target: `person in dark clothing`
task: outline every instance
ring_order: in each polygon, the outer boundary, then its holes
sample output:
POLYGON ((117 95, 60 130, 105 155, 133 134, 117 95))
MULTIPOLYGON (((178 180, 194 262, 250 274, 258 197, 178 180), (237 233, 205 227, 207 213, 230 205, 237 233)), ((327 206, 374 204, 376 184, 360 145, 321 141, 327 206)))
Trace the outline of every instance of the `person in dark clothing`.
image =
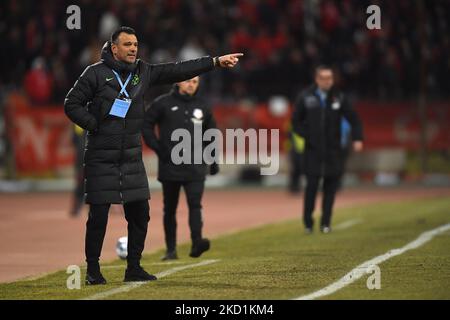
POLYGON ((123 204, 128 225, 128 246, 127 267, 123 281, 143 281, 156 280, 155 276, 148 274, 140 265, 149 219, 149 193, 147 175, 142 161, 141 132, 144 115, 144 93, 150 86, 182 81, 211 70, 215 67, 234 67, 242 54, 232 54, 213 58, 208 56, 188 61, 153 65, 137 59, 138 43, 134 30, 127 27, 121 27, 112 34, 110 41, 103 46, 101 61, 87 67, 67 95, 64 104, 66 114, 75 124, 88 131, 84 161, 85 167, 85 183, 86 201, 90 206, 86 232, 85 248, 87 267, 86 284, 104 284, 106 281, 100 271, 99 259, 104 238, 110 205, 114 203, 123 204))
MULTIPOLYGON (((212 113, 205 101, 196 94, 199 86, 199 77, 195 77, 179 83, 168 93, 157 98, 146 112, 143 128, 143 134, 146 144, 156 152, 159 160, 158 179, 162 184, 164 208, 164 216, 163 220, 165 233, 166 253, 162 260, 177 259, 176 242, 176 213, 181 186, 184 188, 189 208, 189 222, 192 244, 190 257, 198 257, 210 247, 209 239, 202 238, 202 208, 201 201, 204 189, 205 178, 207 173, 207 166, 203 159, 197 165, 194 161, 190 163, 174 164, 171 159, 172 149, 177 142, 171 140, 173 131, 181 128, 186 129, 193 138, 195 126, 200 126, 202 132, 217 127, 212 113), (156 126, 159 130, 159 139, 156 134, 156 126)), ((192 156, 195 144, 203 149, 203 142, 191 140, 192 156), (201 143, 200 147, 197 143, 201 143)), ((214 162, 210 167, 210 173, 215 175, 218 171, 218 165, 214 162)))
POLYGON ((75 186, 73 196, 73 200, 72 207, 70 213, 71 217, 77 217, 80 213, 84 203, 84 171, 83 162, 84 154, 86 139, 86 131, 74 124, 73 135, 73 140, 75 155, 74 170, 75 168, 75 186))
POLYGON ((346 96, 334 88, 334 76, 331 67, 321 66, 315 70, 315 84, 301 93, 296 100, 292 123, 295 132, 305 139, 305 170, 307 182, 304 200, 304 223, 307 234, 312 232, 314 222, 312 216, 314 210, 316 196, 321 178, 323 181, 322 215, 319 229, 324 233, 331 232, 331 217, 335 196, 344 168, 344 161, 341 146, 341 120, 343 116, 350 124, 354 150, 358 152, 363 148, 363 136, 362 125, 357 114, 353 109, 346 96))

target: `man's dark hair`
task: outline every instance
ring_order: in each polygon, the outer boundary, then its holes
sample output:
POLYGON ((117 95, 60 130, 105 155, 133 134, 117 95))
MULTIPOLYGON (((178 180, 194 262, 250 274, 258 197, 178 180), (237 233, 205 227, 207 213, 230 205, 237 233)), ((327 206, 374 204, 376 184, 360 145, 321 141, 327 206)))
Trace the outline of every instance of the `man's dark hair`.
POLYGON ((334 70, 332 66, 324 64, 322 64, 317 66, 316 66, 314 70, 314 74, 316 75, 320 72, 324 70, 329 70, 333 72, 334 74, 334 70))
POLYGON ((129 27, 123 26, 121 26, 121 27, 114 31, 111 36, 111 39, 110 39, 112 43, 116 43, 117 39, 122 32, 124 33, 136 35, 136 33, 134 29, 129 27))

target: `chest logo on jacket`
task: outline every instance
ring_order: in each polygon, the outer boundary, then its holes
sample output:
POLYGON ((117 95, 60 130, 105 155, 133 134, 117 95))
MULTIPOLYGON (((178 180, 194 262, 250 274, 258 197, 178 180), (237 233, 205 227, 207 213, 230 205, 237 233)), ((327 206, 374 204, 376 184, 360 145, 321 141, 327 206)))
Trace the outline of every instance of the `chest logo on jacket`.
POLYGON ((332 106, 331 104, 333 110, 337 110, 340 109, 340 101, 336 99, 332 104, 332 106))
POLYGON ((201 109, 195 108, 193 112, 193 118, 191 118, 191 119, 194 124, 201 124, 203 121, 203 111, 201 109))
POLYGON ((136 74, 135 74, 132 79, 131 83, 134 87, 135 86, 139 83, 140 80, 138 75, 136 74))

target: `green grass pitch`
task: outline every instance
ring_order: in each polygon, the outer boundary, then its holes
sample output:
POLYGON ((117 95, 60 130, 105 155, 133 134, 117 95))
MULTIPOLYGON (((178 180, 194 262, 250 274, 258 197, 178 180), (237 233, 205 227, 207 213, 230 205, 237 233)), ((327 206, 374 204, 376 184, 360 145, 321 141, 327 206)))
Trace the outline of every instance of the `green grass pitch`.
MULTIPOLYGON (((129 291, 107 296, 108 299, 291 299, 317 291, 339 279, 359 264, 392 249, 402 247, 415 239, 422 233, 450 222, 450 199, 433 198, 425 200, 416 200, 340 209, 336 211, 333 226, 352 220, 360 222, 345 229, 334 230, 329 234, 321 234, 317 230, 311 235, 304 234, 300 219, 261 227, 226 235, 213 239, 211 250, 198 259, 188 258, 189 244, 180 245, 178 249, 180 259, 174 264, 160 262, 162 251, 145 256, 142 263, 149 272, 154 273, 214 259, 219 261, 207 265, 184 269, 153 282, 144 284, 129 291)), ((418 248, 392 258, 379 265, 381 272, 381 289, 369 290, 366 284, 369 275, 322 299, 450 299, 450 232, 446 231, 418 248)), ((24 280, 0 285, 0 299, 79 299, 124 286, 123 277, 125 266, 123 261, 118 260, 104 265, 103 273, 108 282, 105 286, 84 286, 84 267, 81 276, 81 289, 69 290, 66 286, 67 274, 65 270, 33 280, 24 280)))

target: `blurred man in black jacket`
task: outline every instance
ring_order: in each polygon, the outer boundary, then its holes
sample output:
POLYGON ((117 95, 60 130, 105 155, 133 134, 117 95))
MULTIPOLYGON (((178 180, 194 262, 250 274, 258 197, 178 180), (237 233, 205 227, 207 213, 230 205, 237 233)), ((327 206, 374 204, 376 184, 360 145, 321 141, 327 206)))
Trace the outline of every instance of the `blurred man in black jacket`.
MULTIPOLYGON (((192 245, 190 257, 198 257, 210 247, 209 239, 202 238, 202 226, 203 226, 201 201, 204 189, 205 177, 207 173, 207 166, 203 160, 199 164, 192 161, 188 163, 174 164, 171 157, 173 147, 178 143, 171 138, 174 130, 181 129, 187 130, 191 137, 191 155, 193 155, 195 146, 204 149, 203 140, 194 141, 194 131, 196 126, 200 126, 202 132, 216 127, 212 112, 204 100, 196 94, 199 86, 199 76, 176 84, 169 93, 157 98, 146 112, 143 128, 143 134, 146 144, 156 152, 159 160, 158 180, 162 182, 164 203, 164 226, 166 246, 167 250, 163 260, 177 259, 176 244, 176 213, 180 190, 182 185, 186 194, 189 210, 189 223, 191 234, 192 245), (159 138, 156 134, 156 125, 159 130, 159 138)), ((219 170, 216 162, 209 167, 210 174, 216 174, 219 170)))
POLYGON ((344 159, 341 147, 341 121, 343 116, 350 124, 353 143, 353 149, 358 152, 363 148, 363 136, 362 125, 358 116, 345 95, 334 88, 334 77, 333 70, 326 66, 319 66, 315 72, 315 84, 302 92, 296 100, 292 123, 295 132, 305 139, 305 157, 304 161, 307 183, 304 201, 304 223, 307 234, 312 232, 314 222, 312 216, 315 205, 315 200, 320 180, 323 179, 323 190, 322 213, 320 228, 323 233, 331 232, 331 222, 332 210, 337 189, 344 170, 344 159))

